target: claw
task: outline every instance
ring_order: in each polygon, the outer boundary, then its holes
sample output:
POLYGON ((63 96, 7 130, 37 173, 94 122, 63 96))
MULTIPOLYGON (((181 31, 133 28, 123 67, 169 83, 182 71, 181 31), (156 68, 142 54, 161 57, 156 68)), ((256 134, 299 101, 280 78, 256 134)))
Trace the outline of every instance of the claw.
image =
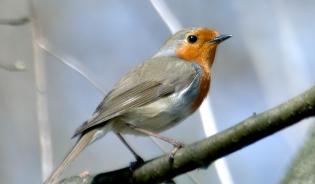
POLYGON ((176 142, 176 144, 175 144, 173 149, 169 155, 169 161, 172 162, 174 161, 174 159, 176 152, 180 149, 184 147, 184 144, 180 142, 176 142))
POLYGON ((78 175, 82 178, 90 175, 90 172, 86 170, 84 171, 83 171, 78 175))

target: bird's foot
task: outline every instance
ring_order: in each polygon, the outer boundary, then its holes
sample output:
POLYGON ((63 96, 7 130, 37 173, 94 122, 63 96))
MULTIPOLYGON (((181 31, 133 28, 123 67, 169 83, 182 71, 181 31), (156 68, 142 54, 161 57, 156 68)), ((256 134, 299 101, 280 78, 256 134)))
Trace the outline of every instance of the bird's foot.
POLYGON ((85 177, 86 177, 90 175, 90 172, 87 170, 83 171, 78 175, 82 178, 85 177))
POLYGON ((131 171, 133 171, 140 167, 141 166, 145 163, 143 159, 140 157, 136 157, 136 161, 132 162, 131 162, 129 167, 131 171))
POLYGON ((170 154, 169 155, 169 161, 172 162, 174 161, 174 158, 177 151, 185 146, 184 143, 177 141, 175 142, 174 143, 174 147, 170 154))

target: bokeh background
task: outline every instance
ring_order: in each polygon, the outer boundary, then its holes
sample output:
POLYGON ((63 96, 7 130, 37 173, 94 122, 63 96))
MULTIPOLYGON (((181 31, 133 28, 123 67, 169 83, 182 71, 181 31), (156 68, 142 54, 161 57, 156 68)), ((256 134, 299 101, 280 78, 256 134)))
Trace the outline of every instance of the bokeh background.
MULTIPOLYGON (((41 152, 39 135, 38 112, 44 112, 44 117, 49 123, 49 132, 52 137, 52 152, 54 166, 59 163, 75 142, 71 137, 75 129, 90 116, 104 95, 81 75, 60 61, 61 58, 78 65, 87 71, 90 76, 104 92, 108 92, 116 81, 131 68, 153 55, 171 34, 167 27, 149 1, 97 0, 40 0, 33 1, 34 9, 30 11, 29 1, 24 0, 0 0, 0 19, 13 19, 36 14, 36 30, 42 43, 50 47, 55 56, 39 48, 36 53, 36 62, 41 62, 42 72, 35 74, 33 47, 32 24, 17 26, 0 25, 0 183, 16 184, 25 183, 40 183, 42 179, 41 166, 41 152), (42 103, 47 105, 47 109, 38 109, 38 95, 45 99, 42 103), (47 85, 43 91, 38 90, 38 83, 47 85), (22 70, 13 69, 18 65, 22 70)), ((315 1, 272 0, 262 1, 238 0, 211 0, 207 1, 169 0, 165 3, 184 27, 201 26, 215 28, 222 33, 233 34, 232 38, 220 45, 216 58, 210 98, 215 120, 219 130, 226 129, 256 112, 261 112, 283 102, 313 85, 315 81, 314 22, 315 1)), ((226 157, 226 161, 235 184, 275 184, 281 181, 291 161, 307 134, 308 124, 315 120, 309 120, 282 131, 226 157)), ((86 170, 94 173, 108 171, 127 166, 133 157, 114 135, 110 133, 87 148, 65 173, 63 177, 74 175, 86 170)), ((188 143, 192 143, 205 137, 199 114, 197 112, 175 128, 162 133, 188 143)), ((150 159, 163 153, 149 138, 126 136, 130 143, 145 159, 150 159)), ((191 175, 201 183, 221 183, 214 167, 210 165, 209 169, 192 171, 191 175)), ((193 183, 189 177, 183 175, 174 179, 180 184, 193 183)), ((171 149, 168 145, 161 143, 164 148, 171 149)))

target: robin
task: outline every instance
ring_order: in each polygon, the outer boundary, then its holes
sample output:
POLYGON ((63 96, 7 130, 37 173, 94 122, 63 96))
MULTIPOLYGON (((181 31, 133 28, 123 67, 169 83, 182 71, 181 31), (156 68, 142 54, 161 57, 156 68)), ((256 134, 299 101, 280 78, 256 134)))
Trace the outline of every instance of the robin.
POLYGON ((175 146, 170 155, 170 160, 172 160, 177 150, 184 145, 180 142, 157 133, 172 127, 193 113, 199 107, 206 96, 210 87, 211 75, 211 68, 214 61, 217 46, 223 41, 231 37, 231 35, 220 35, 217 31, 206 28, 186 28, 171 36, 156 54, 123 76, 121 79, 105 97, 96 109, 91 118, 81 125, 75 132, 74 137, 78 137, 78 141, 62 162, 44 183, 49 184, 54 183, 64 170, 79 154, 86 146, 105 135, 109 131, 113 131, 134 155, 137 161, 143 162, 142 158, 131 148, 121 134, 128 134, 154 136, 175 146))

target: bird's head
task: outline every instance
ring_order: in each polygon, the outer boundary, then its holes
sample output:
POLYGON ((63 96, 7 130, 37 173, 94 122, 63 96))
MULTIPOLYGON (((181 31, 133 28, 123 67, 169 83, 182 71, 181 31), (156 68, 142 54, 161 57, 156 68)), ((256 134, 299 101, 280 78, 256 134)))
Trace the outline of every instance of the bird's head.
POLYGON ((220 34, 216 31, 212 29, 204 28, 186 28, 176 33, 168 39, 157 54, 156 56, 175 56, 187 61, 202 63, 206 63, 211 66, 213 62, 217 46, 222 42, 227 39, 231 37, 231 35, 220 34))

